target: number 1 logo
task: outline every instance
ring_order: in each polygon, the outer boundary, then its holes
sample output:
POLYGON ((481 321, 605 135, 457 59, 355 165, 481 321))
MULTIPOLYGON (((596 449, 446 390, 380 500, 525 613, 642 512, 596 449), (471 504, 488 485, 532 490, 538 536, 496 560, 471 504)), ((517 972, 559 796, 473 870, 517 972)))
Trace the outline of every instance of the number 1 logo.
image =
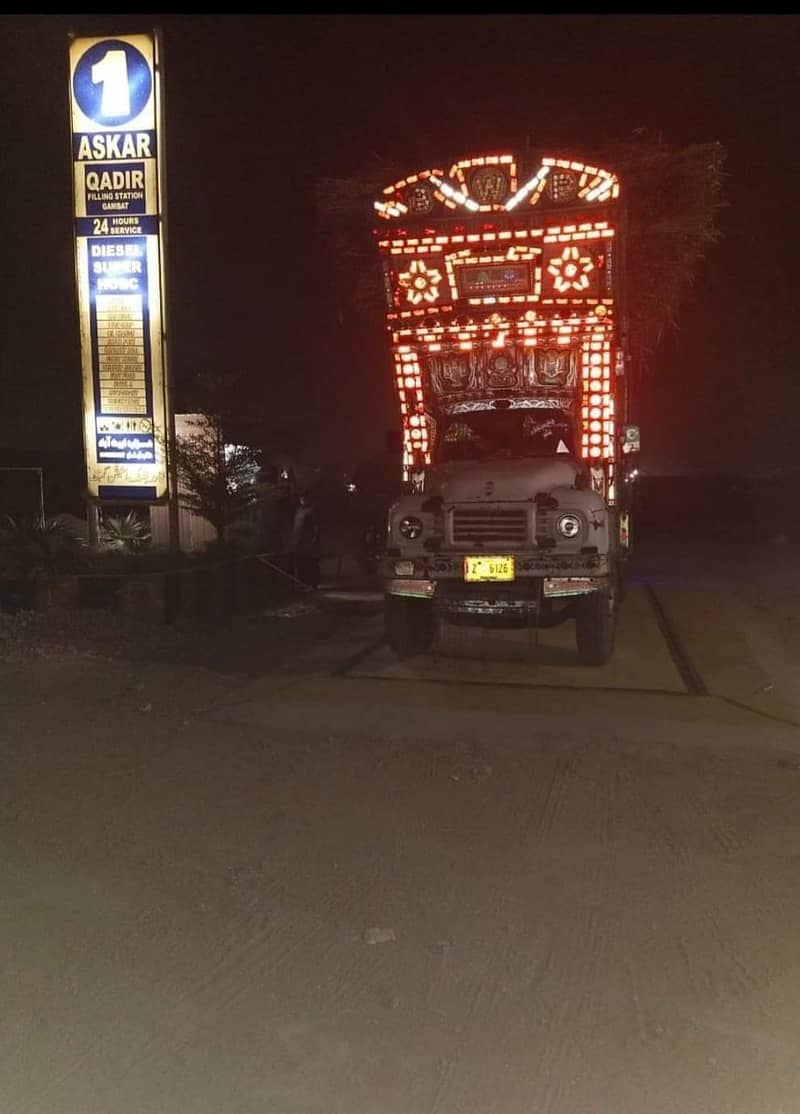
POLYGON ((91 69, 92 82, 102 85, 102 95, 100 109, 101 115, 105 117, 129 117, 131 108, 126 56, 124 50, 114 49, 106 52, 102 59, 94 64, 91 69))
POLYGON ((73 90, 76 101, 83 114, 96 123, 112 127, 126 124, 140 115, 146 106, 152 93, 153 82, 150 64, 141 52, 130 43, 112 39, 99 42, 87 49, 76 64, 73 79, 73 90))

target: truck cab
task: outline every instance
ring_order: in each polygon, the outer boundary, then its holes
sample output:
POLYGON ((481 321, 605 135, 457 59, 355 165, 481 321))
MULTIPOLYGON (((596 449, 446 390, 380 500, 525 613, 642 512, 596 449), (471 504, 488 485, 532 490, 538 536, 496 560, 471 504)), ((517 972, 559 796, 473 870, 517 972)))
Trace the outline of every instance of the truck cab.
POLYGON ((386 597, 386 639, 400 656, 429 649, 437 621, 517 626, 534 624, 547 626, 575 618, 579 655, 588 664, 603 664, 613 651, 619 566, 613 543, 618 531, 614 512, 592 486, 590 469, 575 453, 575 428, 570 416, 558 408, 505 409, 494 407, 453 416, 443 424, 431 465, 418 474, 415 492, 401 496, 390 509, 383 572, 386 597))

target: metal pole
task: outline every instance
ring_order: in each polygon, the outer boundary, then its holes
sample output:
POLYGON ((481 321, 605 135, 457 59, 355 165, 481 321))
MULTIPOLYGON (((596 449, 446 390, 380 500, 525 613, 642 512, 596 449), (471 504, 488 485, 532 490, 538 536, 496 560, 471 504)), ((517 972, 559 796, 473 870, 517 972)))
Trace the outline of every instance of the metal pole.
POLYGON ((88 502, 87 507, 88 540, 91 548, 96 550, 99 546, 100 534, 99 511, 99 506, 93 502, 88 502))
POLYGON ((165 114, 163 110, 165 79, 163 37, 160 29, 156 28, 154 32, 154 58, 158 81, 159 98, 157 106, 157 125, 159 129, 158 188, 159 195, 161 271, 162 285, 161 294, 162 346, 164 374, 166 441, 166 453, 168 488, 169 547, 172 552, 180 552, 180 523, 178 499, 178 476, 176 450, 176 436, 171 359, 172 342, 167 311, 168 291, 167 212, 166 179, 166 147, 165 114))

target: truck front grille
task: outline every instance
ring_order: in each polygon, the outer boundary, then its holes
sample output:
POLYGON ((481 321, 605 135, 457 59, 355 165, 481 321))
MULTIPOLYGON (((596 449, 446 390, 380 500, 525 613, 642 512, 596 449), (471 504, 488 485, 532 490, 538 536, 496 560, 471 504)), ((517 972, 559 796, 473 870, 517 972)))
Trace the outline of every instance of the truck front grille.
POLYGON ((501 508, 478 505, 455 506, 452 513, 452 543, 459 546, 493 547, 502 546, 507 547, 524 546, 528 540, 528 513, 526 508, 501 508))

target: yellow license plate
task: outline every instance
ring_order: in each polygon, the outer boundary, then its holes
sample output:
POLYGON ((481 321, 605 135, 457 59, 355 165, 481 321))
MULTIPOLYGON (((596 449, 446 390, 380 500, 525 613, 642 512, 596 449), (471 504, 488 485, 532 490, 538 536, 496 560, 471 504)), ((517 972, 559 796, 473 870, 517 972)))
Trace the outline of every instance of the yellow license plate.
POLYGON ((464 560, 464 580, 468 582, 484 582, 513 581, 515 577, 515 560, 513 556, 466 556, 464 560))

